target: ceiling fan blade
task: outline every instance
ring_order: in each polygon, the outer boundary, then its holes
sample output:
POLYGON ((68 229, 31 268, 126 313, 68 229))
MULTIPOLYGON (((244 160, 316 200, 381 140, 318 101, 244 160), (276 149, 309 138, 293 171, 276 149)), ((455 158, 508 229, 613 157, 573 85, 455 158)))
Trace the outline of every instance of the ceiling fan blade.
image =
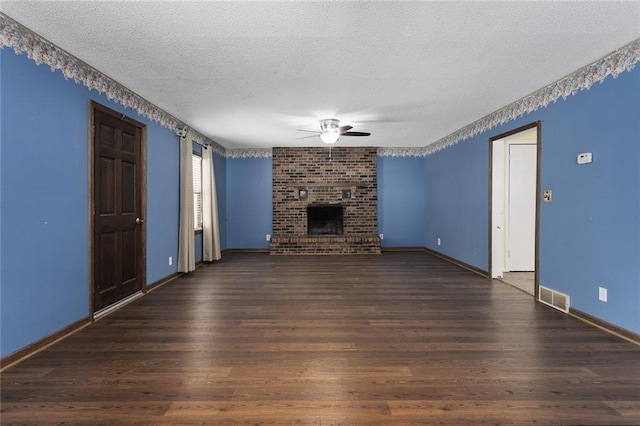
POLYGON ((319 134, 323 132, 309 130, 301 129, 295 129, 298 131, 313 133, 319 134))
POLYGON ((342 133, 341 136, 370 136, 371 133, 365 132, 353 132, 347 131, 349 132, 342 133))
POLYGON ((340 126, 338 129, 338 130, 340 134, 343 134, 348 131, 352 129, 354 127, 347 125, 343 126, 340 126))
POLYGON ((297 139, 301 139, 310 138, 317 137, 320 135, 309 135, 311 136, 307 136, 295 138, 297 141, 297 139))

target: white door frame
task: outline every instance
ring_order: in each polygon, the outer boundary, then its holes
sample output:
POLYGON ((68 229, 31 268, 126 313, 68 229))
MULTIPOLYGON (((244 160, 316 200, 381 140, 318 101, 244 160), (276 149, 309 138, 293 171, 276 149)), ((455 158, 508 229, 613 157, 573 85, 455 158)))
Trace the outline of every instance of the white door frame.
POLYGON ((531 129, 536 128, 537 161, 536 168, 535 236, 535 247, 534 296, 537 301, 539 293, 539 237, 540 205, 541 153, 541 120, 493 137, 489 139, 489 198, 488 202, 489 208, 489 219, 488 238, 489 242, 488 259, 489 270, 491 278, 501 277, 504 271, 505 242, 504 237, 504 225, 505 215, 504 196, 506 188, 504 170, 507 145, 506 138, 531 129))

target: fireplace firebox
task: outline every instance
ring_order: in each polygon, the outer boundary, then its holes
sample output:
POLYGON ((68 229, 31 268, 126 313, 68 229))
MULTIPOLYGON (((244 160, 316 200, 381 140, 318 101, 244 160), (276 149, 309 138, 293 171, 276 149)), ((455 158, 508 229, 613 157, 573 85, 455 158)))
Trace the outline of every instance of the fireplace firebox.
POLYGON ((308 235, 343 235, 343 206, 339 205, 311 205, 307 207, 308 235))

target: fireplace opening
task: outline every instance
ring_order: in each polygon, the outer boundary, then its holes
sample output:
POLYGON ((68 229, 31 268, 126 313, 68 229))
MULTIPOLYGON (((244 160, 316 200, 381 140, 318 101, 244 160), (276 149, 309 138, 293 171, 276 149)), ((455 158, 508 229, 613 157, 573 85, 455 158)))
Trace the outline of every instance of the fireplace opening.
POLYGON ((343 235, 343 207, 339 205, 315 205, 307 207, 308 231, 308 235, 343 235))

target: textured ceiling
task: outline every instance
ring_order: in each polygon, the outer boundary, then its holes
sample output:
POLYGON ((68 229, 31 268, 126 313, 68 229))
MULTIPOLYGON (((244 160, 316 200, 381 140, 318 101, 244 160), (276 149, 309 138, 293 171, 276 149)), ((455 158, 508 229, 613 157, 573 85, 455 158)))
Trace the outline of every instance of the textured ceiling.
POLYGON ((506 105, 594 61, 640 37, 640 1, 619 2, 579 1, 476 2, 334 1, 327 2, 104 1, 0 1, 1 11, 109 76, 227 148, 322 145, 318 138, 295 140, 307 135, 295 129, 318 129, 320 118, 336 118, 360 131, 372 132, 372 137, 341 137, 340 146, 362 145, 396 147, 423 147, 506 105))

